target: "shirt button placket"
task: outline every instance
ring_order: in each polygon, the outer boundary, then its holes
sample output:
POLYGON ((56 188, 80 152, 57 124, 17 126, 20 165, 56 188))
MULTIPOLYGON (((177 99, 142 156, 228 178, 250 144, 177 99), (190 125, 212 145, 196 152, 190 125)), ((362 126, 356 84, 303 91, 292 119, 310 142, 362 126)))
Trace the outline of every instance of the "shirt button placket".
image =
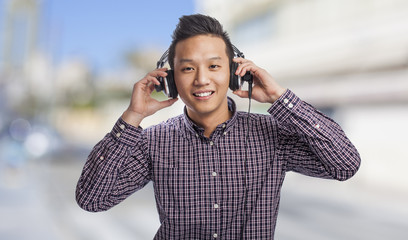
MULTIPOLYGON (((213 200, 215 201, 212 206, 215 216, 214 214, 216 225, 217 226, 220 216, 219 217, 220 212, 219 210, 220 206, 218 202, 217 189, 218 189, 217 178, 218 174, 217 171, 212 171, 210 176, 213 180, 212 185, 213 183, 215 188, 212 190, 214 191, 213 200)), ((215 161, 217 158, 216 152, 217 152, 214 145, 215 145, 214 141, 211 141, 210 139, 209 144, 212 149, 212 151, 210 151, 216 155, 213 155, 212 160, 215 161)), ((215 239, 219 238, 216 227, 212 236, 215 239)), ((214 170, 215 168, 216 170, 215 162, 213 162, 211 164, 214 170)))

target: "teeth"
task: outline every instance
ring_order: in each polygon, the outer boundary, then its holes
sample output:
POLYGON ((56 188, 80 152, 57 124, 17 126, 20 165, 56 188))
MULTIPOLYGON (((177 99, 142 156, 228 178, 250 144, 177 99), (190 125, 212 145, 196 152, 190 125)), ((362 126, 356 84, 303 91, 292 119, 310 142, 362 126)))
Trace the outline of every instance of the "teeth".
POLYGON ((205 92, 201 93, 196 93, 193 95, 200 97, 204 97, 209 96, 213 93, 211 92, 205 92))

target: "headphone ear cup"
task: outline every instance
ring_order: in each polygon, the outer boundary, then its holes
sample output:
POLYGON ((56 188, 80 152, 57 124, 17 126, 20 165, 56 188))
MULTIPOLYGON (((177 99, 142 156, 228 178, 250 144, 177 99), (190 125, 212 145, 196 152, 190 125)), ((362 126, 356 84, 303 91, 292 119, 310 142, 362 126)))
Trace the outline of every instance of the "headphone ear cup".
POLYGON ((172 70, 167 70, 167 78, 166 76, 168 86, 169 94, 168 96, 171 98, 176 98, 178 95, 178 93, 174 79, 174 71, 172 70))
POLYGON ((165 90, 164 79, 163 77, 157 77, 157 78, 160 83, 160 85, 155 85, 155 88, 157 92, 160 92, 165 90))
POLYGON ((238 67, 238 63, 234 62, 232 62, 230 68, 230 77, 229 88, 233 91, 240 89, 239 78, 235 73, 238 67))

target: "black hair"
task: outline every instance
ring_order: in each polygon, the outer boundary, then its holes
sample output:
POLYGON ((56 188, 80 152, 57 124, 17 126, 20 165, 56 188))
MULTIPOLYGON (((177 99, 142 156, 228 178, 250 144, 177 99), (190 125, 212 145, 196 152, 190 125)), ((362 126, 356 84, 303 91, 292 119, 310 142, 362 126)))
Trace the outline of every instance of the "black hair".
POLYGON ((172 69, 174 65, 175 50, 177 43, 188 38, 200 35, 208 35, 212 36, 219 37, 225 42, 226 48, 226 52, 229 59, 230 65, 234 56, 234 51, 229 37, 227 32, 223 28, 219 21, 212 17, 200 14, 195 14, 191 15, 186 15, 179 18, 179 22, 176 27, 173 33, 172 38, 172 42, 169 48, 168 63, 172 69))

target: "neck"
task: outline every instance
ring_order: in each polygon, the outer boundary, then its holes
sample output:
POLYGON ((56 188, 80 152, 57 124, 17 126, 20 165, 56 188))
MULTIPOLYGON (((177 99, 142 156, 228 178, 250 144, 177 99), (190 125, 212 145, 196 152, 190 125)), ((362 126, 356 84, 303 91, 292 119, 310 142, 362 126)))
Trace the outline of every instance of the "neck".
POLYGON ((228 111, 228 106, 226 106, 221 113, 222 114, 216 113, 200 114, 196 114, 196 113, 188 109, 187 108, 187 113, 191 120, 204 129, 204 136, 208 137, 208 139, 215 130, 218 125, 226 121, 232 117, 232 112, 228 111))

